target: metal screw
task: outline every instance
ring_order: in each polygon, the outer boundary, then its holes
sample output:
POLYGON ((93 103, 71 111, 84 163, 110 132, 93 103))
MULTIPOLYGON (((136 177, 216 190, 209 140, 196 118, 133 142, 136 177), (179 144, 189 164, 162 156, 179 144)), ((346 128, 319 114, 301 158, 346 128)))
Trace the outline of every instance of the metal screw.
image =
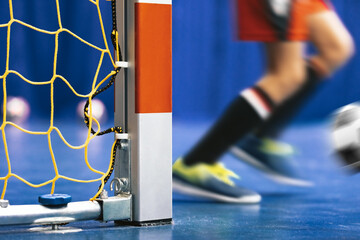
POLYGON ((104 188, 100 194, 100 199, 108 199, 108 193, 104 188))
POLYGON ((8 200, 0 199, 0 207, 3 208, 7 208, 9 205, 9 201, 8 200))
POLYGON ((129 183, 127 178, 121 178, 120 180, 122 183, 122 191, 124 192, 128 190, 129 184, 129 183))
POLYGON ((127 141, 126 142, 122 141, 120 144, 122 150, 127 150, 129 145, 127 141))

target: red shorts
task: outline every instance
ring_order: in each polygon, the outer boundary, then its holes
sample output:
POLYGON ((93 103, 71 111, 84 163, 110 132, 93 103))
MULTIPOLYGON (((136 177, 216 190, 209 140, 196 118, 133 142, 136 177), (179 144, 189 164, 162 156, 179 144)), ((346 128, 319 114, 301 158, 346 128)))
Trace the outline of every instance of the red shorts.
POLYGON ((264 42, 281 41, 304 41, 308 40, 308 27, 306 23, 307 16, 312 14, 330 10, 333 8, 328 0, 237 0, 237 11, 238 35, 239 39, 249 41, 260 41, 264 42))

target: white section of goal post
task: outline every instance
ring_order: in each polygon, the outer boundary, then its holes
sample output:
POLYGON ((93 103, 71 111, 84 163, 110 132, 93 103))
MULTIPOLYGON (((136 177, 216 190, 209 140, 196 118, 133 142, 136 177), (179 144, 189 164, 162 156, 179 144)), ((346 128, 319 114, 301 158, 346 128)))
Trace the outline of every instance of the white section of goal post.
POLYGON ((136 190, 136 198, 134 198, 134 204, 137 208, 133 216, 135 220, 140 222, 167 219, 172 219, 172 157, 172 113, 147 113, 145 114, 136 114, 131 120, 137 123, 138 132, 137 133, 137 139, 133 143, 133 148, 138 150, 132 152, 132 158, 137 161, 136 169, 134 167, 132 173, 133 181, 133 190, 136 190))
MULTIPOLYGON (((165 0, 142 1, 134 0, 118 0, 117 5, 119 37, 121 36, 119 40, 122 51, 123 61, 129 62, 129 68, 122 69, 115 82, 115 125, 121 126, 125 129, 129 136, 131 144, 131 173, 130 190, 133 199, 132 216, 131 221, 135 224, 160 221, 170 222, 172 218, 172 113, 135 113, 135 51, 135 3, 148 3, 171 4, 171 1, 165 0), (127 87, 127 93, 123 92, 124 87, 127 87), (125 105, 120 104, 125 101, 125 105)), ((123 178, 121 169, 115 169, 115 178, 123 178)), ((121 162, 117 156, 117 163, 121 162)))

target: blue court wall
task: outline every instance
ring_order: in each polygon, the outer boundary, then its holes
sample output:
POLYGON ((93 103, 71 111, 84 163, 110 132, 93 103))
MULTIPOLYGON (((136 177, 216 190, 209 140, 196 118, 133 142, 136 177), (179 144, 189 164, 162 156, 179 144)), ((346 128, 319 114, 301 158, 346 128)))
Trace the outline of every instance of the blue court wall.
MULTIPOLYGON (((253 85, 256 79, 260 77, 263 71, 262 48, 258 43, 238 42, 234 40, 231 16, 231 0, 173 0, 173 104, 174 120, 190 120, 213 119, 220 115, 225 107, 241 89, 253 85)), ((11 68, 20 72, 32 80, 49 80, 52 75, 52 62, 54 50, 54 39, 14 24, 11 35, 11 68)), ((345 104, 359 100, 360 92, 360 58, 358 53, 348 64, 323 85, 309 102, 298 118, 300 121, 324 118, 336 108, 345 104)), ((90 87, 89 82, 94 76, 99 56, 97 52, 76 41, 67 34, 62 34, 60 42, 58 69, 82 94, 88 92, 90 87)), ((64 26, 93 43, 101 45, 99 22, 93 5, 87 0, 68 1, 62 0, 60 4, 64 26)), ((57 23, 55 1, 33 0, 13 0, 15 17, 45 29, 57 30, 57 23)), ((49 87, 35 87, 25 84, 16 77, 12 76, 7 79, 8 95, 24 95, 31 104, 33 116, 49 117, 50 104, 48 100, 50 91, 49 87)), ((353 36, 357 45, 360 46, 360 0, 333 0, 336 9, 353 36)), ((65 84, 58 81, 55 86, 55 116, 74 116, 77 103, 81 100, 73 95, 65 84)), ((6 28, 0 28, 0 75, 4 73, 6 50, 6 28)), ((110 1, 100 0, 107 32, 111 31, 110 1)), ((0 24, 9 21, 8 1, 0 1, 0 24)), ((113 91, 109 90, 100 97, 106 104, 110 113, 113 108, 113 91)), ((110 63, 105 63, 99 75, 104 77, 111 69, 110 63)))
MULTIPOLYGON (((174 113, 175 119, 189 119, 216 118, 241 89, 253 85, 263 72, 262 47, 259 43, 237 42, 233 36, 231 0, 174 0, 173 5, 173 74, 174 84, 173 88, 174 104, 174 113)), ((320 88, 309 101, 297 117, 298 121, 322 119, 338 107, 354 101, 360 100, 360 57, 358 53, 348 65, 339 71, 320 88)), ((360 47, 360 0, 332 0, 336 10, 355 39, 356 45, 360 47)))

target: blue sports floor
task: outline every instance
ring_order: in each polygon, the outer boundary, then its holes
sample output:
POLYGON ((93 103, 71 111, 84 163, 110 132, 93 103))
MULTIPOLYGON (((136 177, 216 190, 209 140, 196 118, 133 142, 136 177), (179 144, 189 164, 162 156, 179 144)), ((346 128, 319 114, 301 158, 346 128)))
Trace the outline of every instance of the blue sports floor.
MULTIPOLYGON (((73 223, 56 232, 42 231, 35 231, 40 228, 18 227, 0 227, 0 239, 159 239, 360 239, 360 175, 349 176, 339 171, 329 144, 329 128, 327 122, 308 125, 293 126, 282 136, 284 140, 294 145, 298 150, 296 157, 301 173, 316 184, 313 188, 296 188, 277 184, 270 181, 257 171, 245 165, 229 155, 225 155, 223 161, 230 168, 238 173, 242 178, 239 183, 262 194, 263 200, 259 205, 239 205, 215 203, 180 195, 174 193, 173 218, 173 225, 154 227, 117 227, 110 223, 87 222, 73 223)), ((14 159, 20 156, 21 162, 13 164, 14 172, 21 172, 31 180, 37 182, 40 174, 51 176, 51 171, 46 164, 38 164, 45 161, 48 152, 46 144, 26 151, 26 145, 30 142, 39 143, 25 135, 20 137, 18 132, 10 128, 7 133, 18 140, 9 143, 14 159)), ((188 149, 201 135, 208 127, 209 123, 179 123, 175 122, 173 128, 174 159, 188 149)), ((49 188, 34 190, 17 181, 11 181, 7 195, 12 204, 19 203, 36 203, 36 196, 47 192, 49 188)), ((74 154, 81 159, 82 153, 61 152, 59 148, 60 144, 54 144, 54 151, 58 154, 59 168, 61 172, 70 176, 86 177, 93 176, 86 171, 79 172, 76 161, 61 163, 73 158, 74 154)), ((57 193, 66 191, 72 195, 75 200, 85 200, 91 196, 97 188, 98 183, 88 186, 65 182, 58 182, 57 193)), ((101 168, 101 161, 107 162, 109 154, 109 144, 113 141, 112 137, 100 141, 92 148, 91 161, 95 167, 101 168)), ((74 142, 81 138, 85 130, 79 125, 71 126, 65 123, 60 127, 65 136, 74 137, 74 142)))

